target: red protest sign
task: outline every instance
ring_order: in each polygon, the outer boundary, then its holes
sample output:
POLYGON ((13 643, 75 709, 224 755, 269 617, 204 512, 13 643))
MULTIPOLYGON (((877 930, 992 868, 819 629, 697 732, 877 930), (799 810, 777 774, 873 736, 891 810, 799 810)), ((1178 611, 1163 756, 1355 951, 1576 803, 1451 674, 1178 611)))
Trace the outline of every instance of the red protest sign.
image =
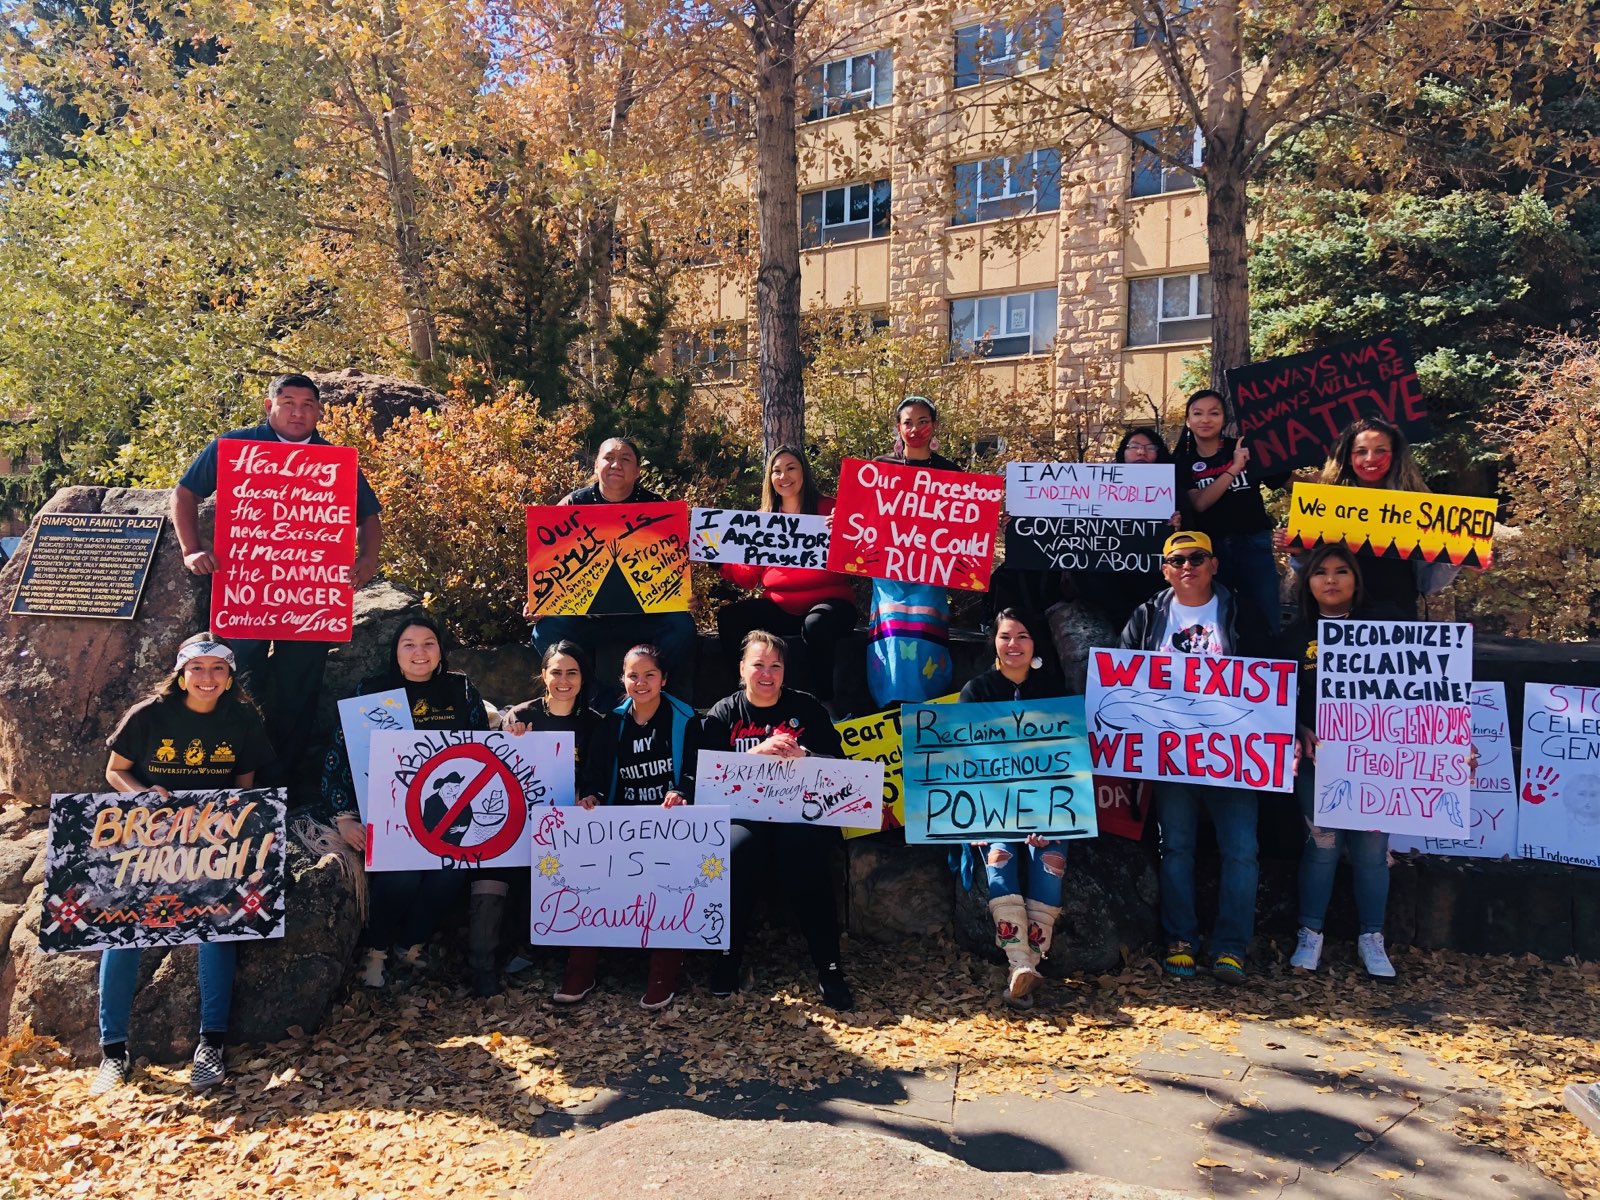
POLYGON ((846 459, 841 466, 839 494, 833 516, 827 569, 847 574, 976 591, 987 591, 1004 493, 1004 477, 846 459))
POLYGON ((351 640, 353 595, 348 576, 356 554, 357 453, 353 448, 231 440, 220 440, 214 544, 218 567, 212 582, 211 629, 224 637, 342 642, 351 640))
POLYGON ((406 791, 405 814, 410 828, 422 850, 441 858, 482 862, 498 858, 515 846, 527 821, 527 808, 522 786, 505 762, 488 747, 480 743, 466 743, 447 747, 430 757, 416 773, 406 791), (484 825, 489 832, 480 840, 464 846, 467 834, 475 824, 484 825), (474 803, 490 784, 496 785, 475 807, 474 803))
POLYGON ((1101 776, 1093 777, 1098 826, 1101 835, 1110 834, 1138 841, 1142 841, 1153 805, 1153 784, 1147 780, 1143 781, 1101 776))

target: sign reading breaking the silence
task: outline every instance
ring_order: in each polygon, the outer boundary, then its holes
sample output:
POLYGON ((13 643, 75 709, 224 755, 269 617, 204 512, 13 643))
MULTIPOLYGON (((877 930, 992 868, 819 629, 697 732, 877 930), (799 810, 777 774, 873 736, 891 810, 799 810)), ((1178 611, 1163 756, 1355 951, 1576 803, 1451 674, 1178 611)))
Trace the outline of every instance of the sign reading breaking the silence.
POLYGON ((1089 665, 1086 697, 1090 720, 1089 738, 1093 767, 1099 774, 1133 779, 1182 780, 1197 784, 1283 792, 1293 791, 1297 666, 1290 661, 1116 649, 1093 649, 1089 665))
POLYGON ((257 790, 57 794, 52 796, 39 945, 46 952, 175 946, 190 943, 283 937, 285 904, 285 791, 257 790))
POLYGON ((816 515, 701 508, 694 508, 691 513, 690 556, 693 561, 822 569, 826 563, 829 539, 828 518, 816 515))
POLYGON ((826 569, 852 575, 977 591, 987 590, 1004 492, 1003 477, 847 459, 842 464, 826 569))
POLYGON ((1057 699, 1007 702, 905 705, 902 709, 902 762, 907 843, 967 842, 974 840, 1022 840, 1032 833, 1059 840, 1097 836, 1096 807, 1085 738, 1083 696, 1057 699))
POLYGON ((724 808, 695 805, 669 809, 639 806, 554 809, 539 813, 532 830, 532 893, 530 942, 542 945, 700 949, 729 948, 730 862, 729 812, 724 808))
POLYGON ((662 503, 559 506, 530 506, 527 510, 527 546, 530 612, 534 617, 564 615, 625 615, 688 611, 690 596, 688 507, 679 501, 662 503))
POLYGON ((1152 572, 1159 569, 1164 541, 1173 532, 1169 515, 1162 519, 1115 519, 1012 516, 1005 529, 1005 566, 1018 570, 1074 570, 1096 572, 1152 572))
POLYGON ((164 517, 108 514, 49 514, 38 517, 26 562, 11 604, 11 613, 37 616, 130 619, 135 615, 165 521, 164 517))
POLYGON ((1167 522, 1178 508, 1172 464, 1011 463, 1006 465, 1006 511, 1012 516, 1123 519, 1155 519, 1167 522))
POLYGON ((1315 789, 1314 824, 1326 828, 1373 830, 1438 838, 1466 838, 1471 830, 1471 769, 1468 764, 1472 743, 1471 683, 1473 630, 1467 623, 1322 621, 1318 628, 1315 789))
POLYGON ((364 817, 367 824, 367 868, 372 871, 529 866, 528 827, 547 806, 575 804, 574 739, 572 732, 508 734, 496 731, 374 732, 371 737, 370 771, 364 817))
POLYGON ((1471 825, 1467 836, 1451 838, 1392 835, 1389 846, 1397 853, 1414 850, 1440 855, 1499 859, 1520 857, 1518 834, 1517 775, 1515 770, 1504 686, 1501 682, 1474 682, 1471 689, 1472 747, 1478 758, 1471 785, 1471 825))
POLYGON ((1400 334, 1390 334, 1255 363, 1227 371, 1227 381, 1234 398, 1241 436, 1250 449, 1252 472, 1265 475, 1323 463, 1345 427, 1360 418, 1378 417, 1401 428, 1411 442, 1425 440, 1431 435, 1428 413, 1406 341, 1400 334))
POLYGON ((1442 557, 1453 564, 1489 569, 1493 558, 1493 535, 1498 503, 1495 499, 1371 488, 1295 483, 1293 490, 1286 541, 1290 550, 1306 550, 1323 543, 1345 543, 1351 550, 1384 558, 1408 559, 1417 556, 1431 563, 1442 557))
POLYGON ((701 750, 698 757, 695 785, 696 802, 726 806, 734 819, 849 827, 875 827, 881 824, 884 768, 880 763, 807 756, 785 759, 777 756, 701 750))
POLYGON ((218 444, 219 456, 214 545, 218 566, 211 583, 211 629, 224 637, 339 642, 351 640, 353 593, 349 577, 356 553, 357 453, 353 448, 222 439, 218 444))
POLYGON ((1592 867, 1600 866, 1600 687, 1529 683, 1525 687, 1518 836, 1522 857, 1592 867))

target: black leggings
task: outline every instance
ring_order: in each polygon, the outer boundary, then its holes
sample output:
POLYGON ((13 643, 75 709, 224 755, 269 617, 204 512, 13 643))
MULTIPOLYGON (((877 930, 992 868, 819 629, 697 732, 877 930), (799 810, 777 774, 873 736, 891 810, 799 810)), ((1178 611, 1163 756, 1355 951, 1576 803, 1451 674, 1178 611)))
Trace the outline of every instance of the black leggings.
POLYGON ((723 606, 717 614, 718 633, 723 649, 730 659, 737 661, 743 639, 751 630, 762 629, 787 639, 798 635, 802 638, 805 660, 801 678, 790 677, 791 686, 810 692, 822 701, 832 699, 836 642, 854 628, 858 613, 851 602, 839 599, 823 600, 812 606, 803 617, 789 613, 765 595, 736 601, 723 606))
POLYGON ((836 828, 794 824, 735 821, 731 823, 732 914, 731 951, 735 964, 741 961, 759 899, 762 881, 776 875, 782 895, 792 909, 815 964, 819 970, 839 961, 839 930, 831 878, 831 851, 841 836, 836 828))

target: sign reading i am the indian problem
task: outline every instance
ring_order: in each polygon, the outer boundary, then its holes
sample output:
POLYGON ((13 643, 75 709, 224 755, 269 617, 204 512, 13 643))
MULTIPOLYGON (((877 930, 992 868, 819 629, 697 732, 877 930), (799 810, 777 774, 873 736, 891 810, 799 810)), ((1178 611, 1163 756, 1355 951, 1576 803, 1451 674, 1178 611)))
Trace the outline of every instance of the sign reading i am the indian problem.
POLYGON ((1006 465, 1006 511, 1013 516, 1114 519, 1151 519, 1167 522, 1178 508, 1172 464, 1012 463, 1006 465))
POLYGON ((988 589, 1005 481, 999 475, 982 475, 846 458, 841 466, 840 485, 829 545, 827 569, 844 574, 976 591, 988 589))

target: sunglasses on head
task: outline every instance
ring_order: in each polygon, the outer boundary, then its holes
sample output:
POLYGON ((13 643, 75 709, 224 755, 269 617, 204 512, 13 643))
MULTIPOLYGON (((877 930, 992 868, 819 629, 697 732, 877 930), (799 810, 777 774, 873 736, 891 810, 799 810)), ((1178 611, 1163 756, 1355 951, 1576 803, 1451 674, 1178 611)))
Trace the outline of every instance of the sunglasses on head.
POLYGON ((1204 551, 1197 550, 1185 555, 1174 555, 1165 557, 1163 561, 1166 566, 1176 569, 1186 566, 1193 567, 1198 567, 1204 564, 1212 556, 1204 551))

